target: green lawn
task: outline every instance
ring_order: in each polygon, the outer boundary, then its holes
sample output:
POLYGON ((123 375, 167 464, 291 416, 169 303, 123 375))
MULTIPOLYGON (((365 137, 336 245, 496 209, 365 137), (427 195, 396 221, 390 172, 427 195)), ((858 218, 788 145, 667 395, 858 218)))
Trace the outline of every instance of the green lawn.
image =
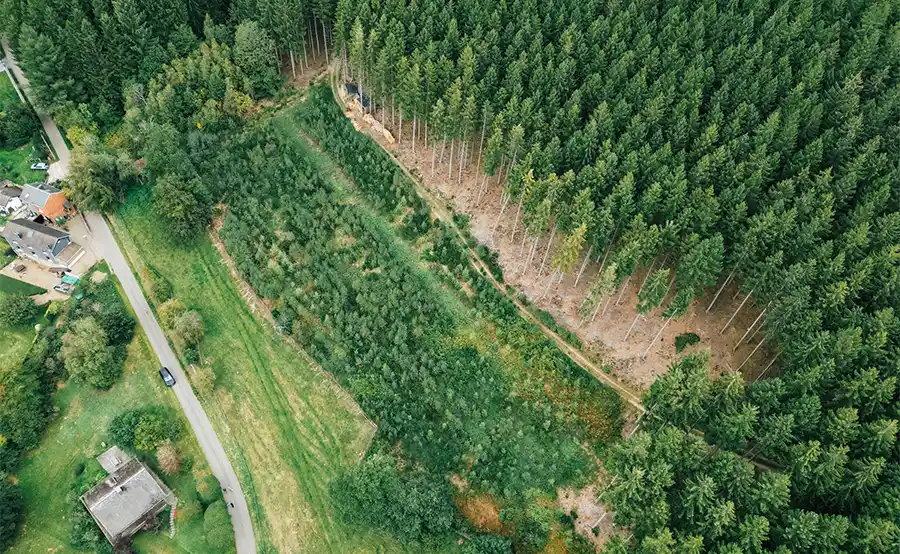
MULTIPOLYGON (((35 332, 32 325, 27 325, 11 328, 4 326, 0 323, 0 372, 17 366, 25 357, 35 336, 35 332)), ((0 300, 6 293, 0 290, 0 300)))
POLYGON ((2 72, 0 78, 0 111, 2 111, 6 105, 20 102, 19 98, 11 81, 6 72, 2 72))
POLYGON ((218 379, 213 396, 201 398, 238 474, 249 503, 259 552, 392 552, 401 550, 391 539, 345 527, 334 518, 327 496, 327 485, 343 468, 356 463, 372 437, 373 429, 357 411, 355 405, 337 391, 331 379, 319 372, 299 349, 278 337, 269 325, 250 312, 237 283, 206 236, 187 247, 174 245, 151 211, 146 190, 134 190, 112 223, 118 239, 131 259, 133 269, 140 269, 135 260, 151 265, 172 284, 175 296, 201 312, 208 331, 200 354, 214 366, 218 379))
MULTIPOLYGON (((17 542, 8 552, 16 554, 53 553, 77 552, 69 545, 67 520, 70 509, 65 497, 75 480, 74 470, 77 463, 93 457, 105 450, 106 430, 109 421, 120 413, 146 405, 159 404, 170 406, 180 414, 180 409, 174 396, 159 380, 156 370, 158 364, 140 330, 129 346, 123 377, 108 391, 99 391, 80 382, 71 380, 54 395, 53 404, 59 411, 58 418, 51 424, 39 448, 25 459, 17 474, 26 505, 25 520, 17 542)), ((145 553, 176 552, 206 552, 201 517, 179 528, 173 540, 166 535, 139 534, 136 538, 137 551, 145 553)), ((185 461, 191 459, 193 472, 203 472, 206 465, 192 434, 187 431, 177 445, 185 461)), ((191 471, 184 470, 174 477, 159 474, 180 499, 195 495, 195 482, 191 471)))
POLYGON ((0 292, 10 294, 24 294, 30 296, 45 293, 46 289, 41 288, 22 281, 17 280, 5 275, 0 275, 0 292))
MULTIPOLYGON (((23 360, 35 336, 33 325, 26 325, 11 329, 4 326, 0 331, 0 372, 14 367, 23 360)), ((0 300, 5 295, 16 291, 7 289, 4 285, 6 279, 12 280, 5 276, 0 275, 0 300)), ((16 258, 13 257, 0 256, 0 267, 3 267, 16 258)))

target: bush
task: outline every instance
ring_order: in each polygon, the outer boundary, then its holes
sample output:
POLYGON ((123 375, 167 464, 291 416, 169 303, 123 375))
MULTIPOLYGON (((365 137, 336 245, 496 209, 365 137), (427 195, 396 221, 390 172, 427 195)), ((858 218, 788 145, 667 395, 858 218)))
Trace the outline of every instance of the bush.
POLYGON ((172 297, 172 288, 171 283, 160 274, 156 269, 146 265, 144 274, 146 279, 149 283, 149 293, 153 300, 158 303, 164 303, 172 297))
POLYGON ((180 426, 177 420, 166 416, 170 414, 163 414, 156 410, 142 414, 134 433, 134 448, 145 451, 153 451, 159 446, 168 441, 177 440, 180 434, 180 426))
POLYGON ((184 347, 182 351, 185 361, 189 364, 194 365, 199 364, 201 360, 200 353, 198 345, 192 344, 184 347))
POLYGON ((192 366, 191 375, 191 381, 197 391, 204 395, 208 395, 212 393, 215 387, 215 373, 213 368, 207 365, 192 366))
POLYGON ((208 473, 207 475, 198 480, 196 486, 196 490, 201 503, 208 505, 221 498, 221 491, 220 484, 214 475, 208 473))
POLYGON ((96 553, 105 553, 112 552, 110 545, 96 524, 79 499, 79 495, 72 491, 67 495, 66 499, 70 506, 69 519, 69 542, 75 549, 92 551, 96 553))
POLYGON ((133 337, 136 322, 134 318, 130 315, 121 303, 105 306, 97 316, 98 322, 105 331, 110 344, 114 345, 127 344, 133 337))
POLYGON ((693 333, 684 333, 676 336, 675 341, 676 352, 680 353, 687 347, 694 344, 700 342, 700 338, 697 334, 693 333))
POLYGON ((158 310, 159 317, 162 324, 165 328, 170 330, 173 329, 177 319, 188 310, 186 307, 179 299, 172 298, 163 303, 158 310))
POLYGON ((463 550, 463 554, 511 554, 513 553, 510 541, 507 537, 493 534, 481 534, 475 536, 468 542, 463 550))
POLYGON ((152 451, 167 441, 177 441, 181 432, 181 423, 176 414, 170 409, 160 406, 149 406, 120 414, 111 421, 108 428, 108 434, 112 443, 128 450, 135 450, 152 451))
POLYGON ((120 365, 115 362, 112 349, 107 346, 107 336, 105 331, 93 317, 86 317, 76 321, 62 339, 62 354, 66 369, 71 376, 77 377, 98 388, 109 388, 117 379, 121 369, 120 365))
POLYGON ((362 524, 387 531, 408 542, 417 542, 426 538, 439 536, 448 532, 454 519, 455 509, 449 484, 440 478, 429 475, 408 476, 399 474, 394 458, 383 455, 374 455, 352 470, 338 477, 331 485, 331 497, 340 517, 349 524, 362 524))
POLYGON ((22 518, 23 505, 20 491, 18 486, 8 481, 5 474, 0 474, 0 552, 5 551, 12 543, 22 518))
POLYGON ((28 143, 31 139, 33 134, 39 130, 41 125, 39 120, 36 115, 27 105, 17 103, 3 107, 6 113, 0 114, 0 147, 7 148, 17 148, 28 143))
POLYGON ((179 315, 174 322, 173 330, 177 337, 187 345, 193 346, 199 344, 203 339, 205 332, 203 321, 199 313, 194 310, 190 310, 179 315))
POLYGON ((176 447, 171 440, 167 440, 158 447, 156 453, 157 460, 162 471, 170 476, 176 474, 180 471, 182 463, 180 455, 176 447))
POLYGON ((180 525, 185 525, 193 521, 203 513, 203 509, 198 500, 194 498, 189 498, 182 500, 180 499, 176 509, 176 523, 180 525))
POLYGON ((39 309, 32 299, 25 295, 20 293, 15 293, 6 295, 0 298, 0 321, 8 326, 15 326, 27 324, 35 318, 39 313, 39 309))
POLYGON ((234 545, 234 535, 228 511, 224 501, 218 500, 209 505, 206 510, 204 516, 204 529, 206 541, 210 548, 217 552, 221 552, 234 545))

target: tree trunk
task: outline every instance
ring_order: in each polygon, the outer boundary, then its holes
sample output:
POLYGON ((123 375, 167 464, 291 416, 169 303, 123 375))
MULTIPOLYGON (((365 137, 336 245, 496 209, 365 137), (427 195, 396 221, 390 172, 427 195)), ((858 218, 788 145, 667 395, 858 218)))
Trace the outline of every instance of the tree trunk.
POLYGON ((427 119, 423 121, 424 131, 424 146, 427 150, 428 146, 428 128, 427 119))
POLYGON ((532 245, 528 259, 523 267, 522 272, 522 276, 526 273, 533 259, 539 239, 539 237, 534 237, 532 245))
POLYGON ((488 242, 492 245, 494 244, 493 239, 495 233, 499 225, 506 207, 508 203, 511 196, 510 194, 506 194, 501 204, 501 208, 494 225, 492 228, 488 238, 488 242))
POLYGON ((763 338, 745 359, 742 364, 738 367, 736 371, 740 371, 744 366, 757 351, 762 345, 765 341, 765 338, 763 338))
POLYGON ((486 113, 483 119, 483 123, 480 142, 479 147, 478 160, 476 164, 476 169, 479 169, 481 165, 481 160, 482 156, 484 139, 486 127, 486 113))
POLYGON ((446 141, 445 137, 442 141, 438 165, 441 165, 443 162, 443 158, 446 146, 446 141))
POLYGON ((463 168, 465 164, 466 151, 468 146, 468 141, 463 141, 462 145, 459 165, 458 170, 458 185, 461 185, 462 176, 463 168))
POLYGON ((724 332, 730 325, 734 319, 746 303, 751 297, 753 293, 752 289, 746 296, 727 322, 720 332, 720 335, 724 333, 724 332))
POLYGON ((638 313, 634 319, 625 336, 623 340, 623 342, 627 342, 628 339, 636 323, 641 316, 638 313))
POLYGON ((514 242, 518 219, 523 205, 524 199, 524 190, 520 195, 520 202, 519 202, 514 220, 514 224, 511 233, 510 240, 514 242))
POLYGON ((438 149, 434 148, 432 150, 432 156, 431 173, 432 177, 434 175, 435 163, 436 154, 437 150, 438 149))
MULTIPOLYGON (((306 41, 303 41, 303 56, 305 64, 308 69, 309 66, 306 45, 306 41)), ((361 95, 362 90, 361 85, 360 83, 360 93, 361 95)), ((361 103, 362 98, 360 95, 360 101, 361 103)), ((360 82, 361 84, 361 80, 360 78, 360 82)), ((352 75, 351 78, 352 80, 352 75)))
POLYGON ((717 291, 713 299, 710 304, 706 310, 706 313, 709 313, 715 304, 721 293, 724 289, 729 283, 735 274, 736 268, 732 270, 732 271, 717 291))
POLYGON ((313 20, 312 25, 315 30, 316 46, 317 54, 321 54, 321 46, 319 42, 319 38, 318 29, 316 25, 315 24, 315 17, 313 17, 313 20))
POLYGON ((539 278, 541 275, 551 248, 555 234, 557 230, 557 225, 554 225, 553 229, 544 254, 537 276, 539 278))
MULTIPOLYGON (((381 120, 382 127, 385 128, 385 120, 386 114, 387 108, 386 110, 386 105, 383 103, 382 109, 381 120)), ((382 89, 383 91, 385 87, 383 82, 381 83, 382 89)))
POLYGON ((657 340, 671 320, 671 317, 666 319, 663 325, 643 354, 641 358, 643 360, 645 360, 649 352, 657 340))
POLYGON ((412 151, 414 158, 415 156, 416 134, 417 130, 417 119, 415 116, 413 120, 412 137, 412 151))
POLYGON ((391 112, 391 114, 392 128, 396 130, 397 126, 395 115, 395 101, 394 96, 392 93, 390 96, 391 112))
POLYGON ((521 259, 524 253, 524 249, 527 238, 527 229, 525 229, 523 224, 523 236, 520 248, 519 258, 521 259))
POLYGON ((325 24, 324 19, 321 21, 323 33, 323 42, 324 50, 326 57, 326 65, 330 64, 327 43, 327 36, 325 24))
POLYGON ((294 55, 294 51, 290 49, 289 53, 291 66, 292 74, 292 78, 296 78, 295 60, 294 55))
POLYGON ((402 132, 403 120, 402 115, 400 118, 398 134, 398 139, 397 137, 398 142, 398 146, 402 146, 402 132))
POLYGON ((547 286, 542 294, 539 298, 539 300, 544 298, 548 293, 553 283, 556 279, 558 275, 561 271, 558 269, 552 273, 548 282, 547 286))
MULTIPOLYGON (((611 301, 611 296, 608 296, 606 302, 602 311, 600 315, 602 319, 605 314, 611 301)), ((593 323, 597 310, 595 309, 594 313, 591 319, 591 323, 593 323)), ((599 307, 599 302, 598 304, 598 309, 599 307)))
POLYGON ((756 382, 765 375, 765 374, 775 362, 778 358, 780 356, 780 352, 778 352, 773 358, 763 371, 755 378, 753 382, 755 383, 756 382))
POLYGON ((500 183, 502 173, 504 164, 505 162, 505 157, 502 157, 499 166, 497 176, 497 183, 495 184, 499 185, 500 183))
POLYGON ((589 261, 594 246, 593 242, 590 246, 588 251, 584 258, 583 262, 580 267, 579 271, 577 273, 575 281, 573 287, 573 289, 577 288, 578 283, 589 261))
POLYGON ((476 202, 476 206, 480 204, 485 191, 486 191, 488 174, 484 173, 482 178, 482 182, 477 197, 476 202))
MULTIPOLYGON (((757 317, 741 338, 735 345, 732 351, 734 353, 751 332, 758 322, 759 322, 766 312, 769 306, 767 306, 757 317)), ((771 302, 768 304, 771 305, 771 302)))
POLYGON ((615 303, 616 307, 617 306, 619 305, 624 294, 627 289, 629 283, 632 276, 630 273, 627 278, 620 291, 620 293, 615 303))
POLYGON ((656 262, 656 258, 654 258, 654 259, 651 263, 646 274, 639 288, 638 293, 639 294, 643 289, 650 275, 653 271, 653 267, 654 267, 656 262))
POLYGON ((449 161, 448 180, 452 178, 453 156, 454 149, 455 143, 455 138, 451 140, 451 147, 450 152, 449 161))

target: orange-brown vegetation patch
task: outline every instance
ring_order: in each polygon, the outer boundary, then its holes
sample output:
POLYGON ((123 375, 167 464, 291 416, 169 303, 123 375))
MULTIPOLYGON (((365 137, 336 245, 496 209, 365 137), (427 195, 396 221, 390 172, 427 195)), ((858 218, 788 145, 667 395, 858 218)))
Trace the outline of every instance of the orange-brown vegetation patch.
POLYGON ((485 532, 498 533, 502 531, 503 527, 499 517, 500 507, 495 502, 491 494, 485 493, 480 494, 470 493, 466 493, 457 496, 456 501, 459 512, 476 528, 485 532))

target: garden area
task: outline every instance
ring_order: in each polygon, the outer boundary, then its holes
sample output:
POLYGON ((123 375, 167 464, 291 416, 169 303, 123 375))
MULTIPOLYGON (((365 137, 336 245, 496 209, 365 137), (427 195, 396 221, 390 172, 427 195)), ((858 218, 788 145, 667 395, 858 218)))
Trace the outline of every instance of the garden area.
POLYGON ((47 172, 30 170, 31 164, 46 159, 46 148, 41 137, 40 122, 30 106, 21 102, 7 74, 3 71, 0 75, 0 181, 7 180, 17 184, 22 184, 42 180, 47 172))
POLYGON ((4 343, 8 342, 0 368, 0 386, 14 392, 0 396, 0 476, 15 475, 3 480, 0 545, 8 545, 17 527, 20 531, 9 552, 113 552, 109 544, 78 498, 107 476, 94 458, 115 444, 150 467, 178 497, 175 538, 168 538, 168 509, 161 514, 157 531, 136 535, 134 546, 137 552, 195 552, 213 547, 224 553, 233 548, 233 533, 227 511, 224 519, 215 515, 224 508, 217 481, 211 475, 175 399, 157 377, 158 364, 107 267, 96 266, 91 279, 83 280, 69 300, 36 307, 25 291, 0 292, 0 322, 4 343))

